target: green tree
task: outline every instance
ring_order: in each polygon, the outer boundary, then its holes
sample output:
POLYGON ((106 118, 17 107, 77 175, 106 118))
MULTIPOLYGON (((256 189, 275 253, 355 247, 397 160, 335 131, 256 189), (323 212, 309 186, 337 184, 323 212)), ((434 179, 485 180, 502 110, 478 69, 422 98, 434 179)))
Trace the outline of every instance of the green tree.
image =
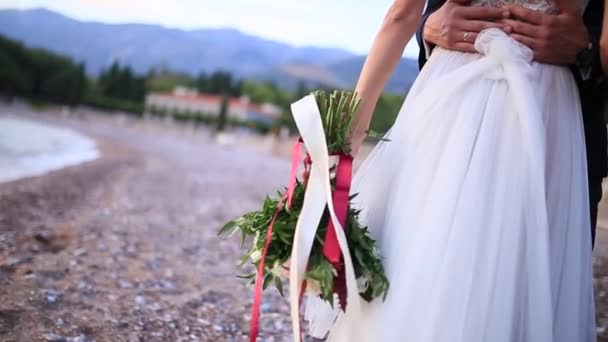
POLYGON ((220 132, 224 131, 228 118, 229 95, 225 94, 222 96, 222 100, 219 114, 217 124, 217 131, 220 132))
POLYGON ((115 61, 108 70, 101 72, 99 79, 99 89, 102 96, 110 98, 140 102, 144 100, 146 91, 145 78, 135 75, 129 66, 121 67, 119 63, 115 61))
POLYGON ((193 78, 187 74, 175 72, 165 69, 158 70, 154 67, 145 77, 145 85, 147 91, 156 92, 172 92, 177 86, 182 86, 190 88, 198 88, 197 79, 193 78))
POLYGON ((204 73, 200 73, 196 79, 195 84, 196 84, 196 88, 199 92, 203 93, 207 93, 211 91, 210 90, 209 77, 204 73))
POLYGON ((208 81, 209 85, 208 91, 213 94, 217 94, 230 93, 232 86, 232 76, 230 73, 222 71, 217 71, 211 75, 208 81))

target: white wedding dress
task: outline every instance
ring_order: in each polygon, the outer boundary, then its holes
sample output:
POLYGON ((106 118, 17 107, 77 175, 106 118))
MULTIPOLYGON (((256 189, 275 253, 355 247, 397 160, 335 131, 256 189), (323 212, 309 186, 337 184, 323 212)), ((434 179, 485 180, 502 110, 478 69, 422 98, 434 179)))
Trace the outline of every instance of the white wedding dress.
MULTIPOLYGON (((532 52, 498 29, 481 32, 476 42, 479 55, 435 49, 407 97, 399 116, 386 138, 390 140, 377 146, 355 175, 352 193, 359 193, 354 204, 363 210, 361 219, 378 243, 391 284, 386 300, 366 303, 361 312, 340 313, 334 323, 335 312, 318 300, 309 299, 306 315, 312 336, 322 337, 329 331, 329 342, 587 342, 596 340, 592 279, 592 256, 584 134, 578 90, 570 70, 566 67, 531 62, 532 52)), ((549 12, 554 5, 544 0, 477 0, 477 5, 513 3, 549 12)))

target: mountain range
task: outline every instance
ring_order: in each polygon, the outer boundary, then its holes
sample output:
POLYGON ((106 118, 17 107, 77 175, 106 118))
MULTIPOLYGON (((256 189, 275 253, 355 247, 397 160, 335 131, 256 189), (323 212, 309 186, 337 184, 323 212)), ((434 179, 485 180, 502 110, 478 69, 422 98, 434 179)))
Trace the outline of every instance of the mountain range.
MULTIPOLYGON (((137 24, 111 24, 79 21, 45 9, 27 10, 0 10, 0 34, 22 42, 28 46, 42 48, 71 57, 75 60, 84 62, 89 73, 95 75, 115 61, 129 65, 138 73, 144 73, 154 67, 163 66, 175 71, 195 75, 201 72, 211 72, 217 70, 226 70, 241 78, 273 82, 283 87, 293 88, 302 81, 310 87, 319 86, 334 88, 353 88, 365 58, 342 49, 314 47, 298 47, 249 35, 233 29, 208 29, 186 30, 167 28, 159 25, 137 24)), ((406 93, 418 72, 415 60, 404 58, 385 89, 389 92, 406 93)))

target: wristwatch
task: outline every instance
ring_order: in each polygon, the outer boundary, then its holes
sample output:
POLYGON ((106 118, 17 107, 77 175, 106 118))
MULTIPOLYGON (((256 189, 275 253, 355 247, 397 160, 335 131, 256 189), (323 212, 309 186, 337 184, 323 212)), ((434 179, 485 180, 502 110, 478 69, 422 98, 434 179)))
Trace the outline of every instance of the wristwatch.
POLYGON ((578 53, 575 64, 578 69, 583 80, 588 80, 591 78, 596 56, 598 51, 597 48, 597 44, 591 39, 587 47, 578 53))

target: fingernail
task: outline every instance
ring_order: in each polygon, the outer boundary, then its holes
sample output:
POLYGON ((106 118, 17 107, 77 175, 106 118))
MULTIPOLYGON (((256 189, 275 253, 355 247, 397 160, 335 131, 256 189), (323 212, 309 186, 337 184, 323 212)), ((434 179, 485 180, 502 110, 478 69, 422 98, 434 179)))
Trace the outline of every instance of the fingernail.
POLYGON ((512 28, 509 26, 504 27, 503 29, 506 33, 510 33, 512 32, 512 28))
POLYGON ((502 14, 504 18, 508 18, 510 16, 510 12, 507 10, 508 11, 504 11, 502 14))

